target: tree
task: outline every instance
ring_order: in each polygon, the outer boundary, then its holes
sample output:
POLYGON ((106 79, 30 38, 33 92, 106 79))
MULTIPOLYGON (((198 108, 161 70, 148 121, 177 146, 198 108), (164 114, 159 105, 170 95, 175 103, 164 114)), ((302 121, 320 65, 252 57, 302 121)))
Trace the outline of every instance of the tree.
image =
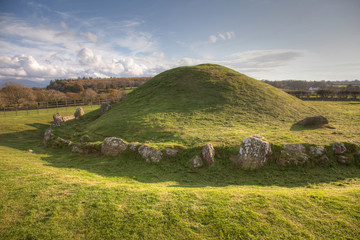
POLYGON ((37 90, 33 90, 34 95, 35 97, 35 101, 38 102, 43 102, 47 101, 47 92, 50 90, 39 89, 35 89, 37 90))
POLYGON ((334 94, 334 91, 331 89, 321 89, 316 91, 317 95, 318 95, 322 98, 328 98, 334 94))
POLYGON ((97 89, 101 90, 106 88, 106 84, 102 82, 98 82, 100 83, 97 83, 96 88, 97 86, 97 89))
POLYGON ((6 106, 7 104, 4 97, 2 92, 0 90, 0 106, 1 108, 6 106))
POLYGON ((32 103, 35 99, 35 97, 31 88, 26 87, 21 84, 17 84, 13 83, 9 82, 11 83, 8 83, 1 89, 2 97, 6 102, 8 104, 14 104, 18 105, 23 104, 27 104, 32 103))
POLYGON ((79 83, 75 83, 74 85, 73 83, 71 90, 72 88, 72 92, 79 93, 83 91, 84 91, 84 87, 80 84, 79 83))
POLYGON ((89 88, 89 89, 84 90, 82 94, 83 94, 83 98, 86 99, 95 99, 97 97, 97 93, 93 90, 89 88))
POLYGON ((55 90, 48 90, 47 93, 47 98, 46 96, 47 101, 53 101, 58 102, 58 101, 66 99, 66 95, 63 93, 59 91, 55 90))

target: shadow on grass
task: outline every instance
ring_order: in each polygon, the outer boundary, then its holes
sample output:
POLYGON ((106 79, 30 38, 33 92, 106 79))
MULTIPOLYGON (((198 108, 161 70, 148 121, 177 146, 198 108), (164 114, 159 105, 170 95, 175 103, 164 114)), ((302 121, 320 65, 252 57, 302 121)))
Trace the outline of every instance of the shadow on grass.
POLYGON ((324 125, 307 126, 302 126, 295 123, 291 126, 290 131, 300 131, 313 130, 326 128, 329 129, 334 129, 336 128, 328 124, 324 125))
POLYGON ((119 156, 115 157, 107 157, 100 154, 83 154, 73 153, 67 148, 59 149, 45 148, 42 142, 44 130, 49 126, 43 124, 32 124, 32 126, 38 129, 0 135, 0 145, 6 146, 12 148, 22 150, 32 149, 35 154, 47 154, 40 159, 46 161, 48 166, 67 169, 79 169, 105 177, 111 178, 114 181, 127 179, 143 183, 175 182, 171 187, 187 187, 191 188, 214 187, 224 187, 234 185, 240 186, 244 185, 253 186, 274 186, 287 187, 291 188, 309 186, 324 183, 336 183, 347 179, 360 177, 360 168, 353 166, 341 166, 334 162, 324 167, 312 165, 301 167, 279 167, 272 161, 263 168, 256 171, 247 171, 237 168, 229 161, 229 156, 238 150, 234 148, 216 148, 216 154, 215 165, 211 167, 205 166, 199 169, 195 169, 190 166, 188 159, 197 154, 201 154, 201 149, 192 149, 184 151, 174 158, 167 157, 160 163, 147 163, 136 153, 128 150, 119 156))

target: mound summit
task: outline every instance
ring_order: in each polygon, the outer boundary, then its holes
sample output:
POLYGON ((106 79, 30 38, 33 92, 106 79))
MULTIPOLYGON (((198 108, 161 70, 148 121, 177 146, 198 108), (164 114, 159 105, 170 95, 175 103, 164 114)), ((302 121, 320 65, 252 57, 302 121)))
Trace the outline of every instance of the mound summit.
POLYGON ((243 133, 251 131, 252 125, 260 122, 268 124, 268 126, 287 123, 292 124, 298 120, 316 113, 316 109, 304 102, 286 93, 281 90, 220 65, 208 64, 203 64, 195 66, 178 67, 159 74, 137 89, 130 93, 126 99, 113 105, 113 109, 90 124, 88 130, 99 135, 120 137, 129 141, 139 141, 157 145, 167 144, 180 145, 186 147, 203 144, 205 142, 217 142, 230 143, 238 141, 244 137, 243 133))

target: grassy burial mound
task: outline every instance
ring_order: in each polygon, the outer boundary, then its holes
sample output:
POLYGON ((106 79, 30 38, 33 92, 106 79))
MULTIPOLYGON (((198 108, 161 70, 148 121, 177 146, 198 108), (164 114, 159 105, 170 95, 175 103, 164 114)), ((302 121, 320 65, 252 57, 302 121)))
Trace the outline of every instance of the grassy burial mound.
POLYGON ((257 125, 261 124, 266 132, 274 126, 283 126, 287 129, 295 122, 307 116, 316 114, 316 109, 304 102, 276 88, 220 65, 208 64, 176 68, 161 73, 128 95, 126 99, 114 105, 111 111, 89 124, 88 130, 96 135, 120 137, 128 141, 134 141, 145 142, 160 146, 164 144, 176 145, 186 147, 197 146, 207 142, 230 144, 238 143, 244 138, 253 133, 259 133, 257 125))

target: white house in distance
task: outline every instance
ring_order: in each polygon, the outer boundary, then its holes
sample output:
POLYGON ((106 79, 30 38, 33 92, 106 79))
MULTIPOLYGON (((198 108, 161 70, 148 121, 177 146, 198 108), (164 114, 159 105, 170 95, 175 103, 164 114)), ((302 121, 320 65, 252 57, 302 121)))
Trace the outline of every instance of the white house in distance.
POLYGON ((319 90, 319 87, 311 87, 310 86, 309 91, 315 91, 319 90))

